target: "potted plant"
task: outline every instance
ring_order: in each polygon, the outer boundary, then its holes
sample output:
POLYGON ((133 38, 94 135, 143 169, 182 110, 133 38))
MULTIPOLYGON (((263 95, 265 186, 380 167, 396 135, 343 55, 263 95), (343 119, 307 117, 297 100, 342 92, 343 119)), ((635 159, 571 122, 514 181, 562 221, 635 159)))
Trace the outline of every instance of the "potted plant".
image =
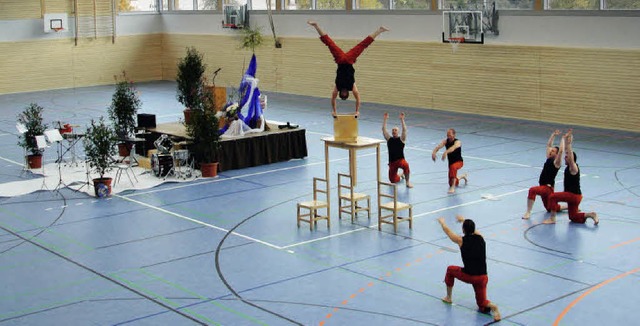
POLYGON ((137 113, 140 108, 142 103, 132 81, 127 80, 126 72, 123 70, 121 79, 119 81, 118 76, 114 76, 116 83, 116 89, 112 97, 112 102, 108 110, 109 117, 112 122, 116 135, 121 143, 118 144, 120 156, 126 157, 130 155, 131 144, 123 141, 135 135, 137 113))
POLYGON ((213 102, 210 97, 212 95, 202 94, 199 107, 192 110, 191 122, 185 123, 187 133, 192 142, 191 148, 195 158, 199 164, 203 177, 213 177, 217 176, 220 143, 219 122, 216 113, 212 108, 213 102))
POLYGON ((111 192, 111 178, 104 175, 112 169, 113 157, 116 153, 117 136, 111 127, 105 123, 104 118, 101 117, 96 121, 92 119, 89 127, 86 132, 83 142, 86 158, 86 162, 90 167, 99 177, 93 179, 95 193, 96 197, 101 197, 108 196, 111 192))
POLYGON ((185 56, 179 61, 176 79, 177 85, 177 100, 185 106, 185 121, 189 121, 189 110, 199 107, 202 96, 200 95, 203 91, 204 83, 204 79, 203 77, 206 70, 206 66, 203 62, 203 55, 199 53, 195 47, 189 47, 185 56))
POLYGON ((252 28, 247 26, 241 30, 240 49, 250 49, 252 52, 252 54, 255 54, 255 49, 263 45, 264 43, 264 39, 261 28, 259 27, 252 28))
POLYGON ((42 156, 43 150, 39 149, 35 137, 39 135, 43 135, 45 130, 47 129, 47 125, 43 123, 43 118, 42 113, 44 108, 35 103, 31 103, 25 108, 23 112, 18 115, 17 122, 23 126, 26 131, 20 134, 18 145, 24 148, 26 153, 26 159, 29 169, 36 169, 42 167, 42 156))

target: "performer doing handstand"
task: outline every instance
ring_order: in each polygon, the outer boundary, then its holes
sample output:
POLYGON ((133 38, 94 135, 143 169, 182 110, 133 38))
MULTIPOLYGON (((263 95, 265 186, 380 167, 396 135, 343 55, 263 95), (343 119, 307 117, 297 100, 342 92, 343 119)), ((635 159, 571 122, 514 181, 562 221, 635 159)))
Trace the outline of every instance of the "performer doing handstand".
POLYGON ((355 81, 353 64, 355 63, 358 57, 374 40, 379 34, 390 30, 382 25, 374 32, 368 36, 361 42, 346 53, 341 50, 333 41, 318 25, 315 21, 309 20, 308 24, 314 27, 320 36, 320 40, 328 47, 338 66, 336 73, 335 86, 332 95, 331 104, 332 102, 332 114, 335 118, 337 114, 336 105, 336 99, 339 94, 342 100, 346 100, 349 96, 349 92, 352 91, 356 101, 355 111, 355 117, 359 116, 360 100, 360 96, 355 81))

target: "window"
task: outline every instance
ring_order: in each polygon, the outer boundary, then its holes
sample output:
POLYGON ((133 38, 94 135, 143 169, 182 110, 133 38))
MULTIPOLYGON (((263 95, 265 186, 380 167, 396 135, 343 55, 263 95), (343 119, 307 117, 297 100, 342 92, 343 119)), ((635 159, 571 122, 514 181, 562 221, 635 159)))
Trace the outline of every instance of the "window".
POLYGON ((497 0, 493 1, 471 0, 441 0, 443 10, 483 10, 483 5, 487 8, 491 9, 495 2, 496 10, 511 9, 533 9, 534 5, 534 0, 497 0))
POLYGON ((312 0, 285 0, 284 7, 285 10, 309 10, 313 9, 313 4, 312 0))
POLYGON ((391 0, 393 5, 393 9, 399 10, 422 9, 430 9, 431 0, 391 0))
POLYGON ((640 0, 603 0, 606 4, 606 8, 609 9, 640 9, 640 0))
POLYGON ((197 5, 198 10, 216 10, 218 1, 216 0, 198 0, 197 3, 198 7, 197 5))
POLYGON ((600 7, 600 0, 548 0, 547 9, 566 9, 589 10, 598 10, 600 7))
POLYGON ((346 9, 345 2, 344 0, 316 0, 316 9, 320 10, 337 9, 346 9))
POLYGON ((117 3, 118 8, 118 12, 131 12, 150 11, 154 12, 158 11, 157 4, 157 0, 118 0, 117 3))
POLYGON ((355 8, 353 9, 365 9, 369 10, 376 9, 389 9, 389 1, 385 0, 355 0, 355 8))

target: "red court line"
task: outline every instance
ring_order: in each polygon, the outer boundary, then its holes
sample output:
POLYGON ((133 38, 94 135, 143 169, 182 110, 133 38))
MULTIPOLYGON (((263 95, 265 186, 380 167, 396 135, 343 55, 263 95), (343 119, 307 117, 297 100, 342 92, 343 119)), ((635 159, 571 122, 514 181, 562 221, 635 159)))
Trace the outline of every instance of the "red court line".
POLYGON ((636 241, 640 241, 640 237, 628 241, 617 244, 610 247, 609 248, 609 249, 613 249, 621 246, 629 244, 636 241))
POLYGON ((604 281, 596 285, 581 295, 568 305, 558 316, 553 324, 555 326, 557 326, 566 314, 579 302, 585 297, 596 290, 605 285, 634 273, 640 271, 640 267, 635 269, 619 275, 604 281))

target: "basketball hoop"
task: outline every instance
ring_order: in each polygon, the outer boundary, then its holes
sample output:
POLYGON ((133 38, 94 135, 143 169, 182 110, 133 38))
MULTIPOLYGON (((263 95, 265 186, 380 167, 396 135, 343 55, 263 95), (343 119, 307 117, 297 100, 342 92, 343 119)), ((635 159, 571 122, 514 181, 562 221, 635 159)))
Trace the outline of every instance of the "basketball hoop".
POLYGON ((463 37, 450 37, 448 40, 452 47, 452 53, 454 53, 457 51, 459 44, 465 41, 465 38, 463 37))
POLYGON ((60 27, 52 27, 51 29, 56 32, 56 33, 64 30, 64 28, 60 27))

